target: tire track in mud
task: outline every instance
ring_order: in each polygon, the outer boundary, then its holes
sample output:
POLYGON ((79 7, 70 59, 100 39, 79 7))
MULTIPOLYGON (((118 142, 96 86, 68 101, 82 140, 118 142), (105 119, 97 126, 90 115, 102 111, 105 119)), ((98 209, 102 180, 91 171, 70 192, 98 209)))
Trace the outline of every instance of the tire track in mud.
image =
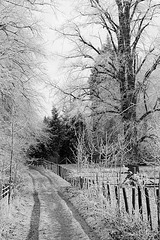
MULTIPOLYGON (((84 232, 86 233, 90 240, 97 240, 101 239, 99 237, 87 223, 79 213, 77 210, 70 201, 66 198, 65 198, 63 194, 58 190, 57 193, 59 197, 63 200, 71 211, 73 215, 77 222, 79 222, 84 232)), ((64 231, 61 232, 67 232, 67 225, 65 228, 66 222, 65 220, 64 222, 64 218, 59 218, 58 216, 62 211, 62 206, 59 204, 57 209, 56 209, 55 213, 59 219, 59 221, 64 231)), ((44 170, 34 168, 34 170, 38 171, 41 175, 47 178, 51 185, 53 184, 53 180, 42 171, 44 170)), ((72 239, 70 238, 71 237, 67 238, 67 233, 65 239, 72 239)), ((61 239, 63 239, 63 236, 61 236, 61 239)), ((29 240, 28 238, 27 240, 29 240)))
POLYGON ((26 240, 39 240, 39 230, 40 214, 40 201, 38 195, 38 193, 35 188, 35 181, 32 175, 29 172, 30 177, 31 177, 33 182, 34 190, 33 194, 34 204, 31 217, 30 225, 30 229, 26 240))

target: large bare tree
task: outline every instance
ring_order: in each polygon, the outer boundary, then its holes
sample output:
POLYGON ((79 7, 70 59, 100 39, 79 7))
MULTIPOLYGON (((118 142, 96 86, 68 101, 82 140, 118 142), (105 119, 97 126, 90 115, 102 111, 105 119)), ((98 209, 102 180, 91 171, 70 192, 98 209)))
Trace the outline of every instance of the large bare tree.
MULTIPOLYGON (((159 97, 154 96, 151 101, 148 94, 148 90, 150 86, 157 78, 159 72, 160 56, 160 50, 154 38, 158 36, 159 32, 156 24, 160 15, 159 14, 160 5, 158 1, 154 0, 114 0, 109 1, 99 0, 91 0, 89 1, 78 1, 79 7, 78 12, 79 16, 69 22, 58 32, 66 38, 71 41, 74 47, 71 53, 66 57, 70 62, 75 76, 75 69, 80 69, 79 74, 75 77, 88 77, 88 73, 81 73, 95 67, 95 62, 97 58, 101 53, 100 49, 108 38, 110 42, 112 51, 114 51, 114 58, 108 58, 105 65, 101 65, 98 69, 106 74, 106 82, 108 77, 114 79, 119 86, 120 100, 120 106, 118 113, 121 118, 123 124, 124 140, 126 147, 126 151, 130 153, 131 161, 137 161, 138 155, 138 145, 143 141, 153 136, 153 134, 143 136, 139 136, 138 131, 142 122, 152 114, 160 111, 159 104, 159 97), (99 40, 100 45, 96 44, 99 40)), ((81 88, 81 93, 83 97, 87 92, 86 88, 81 88)), ((81 95, 73 96, 79 98, 81 95)))

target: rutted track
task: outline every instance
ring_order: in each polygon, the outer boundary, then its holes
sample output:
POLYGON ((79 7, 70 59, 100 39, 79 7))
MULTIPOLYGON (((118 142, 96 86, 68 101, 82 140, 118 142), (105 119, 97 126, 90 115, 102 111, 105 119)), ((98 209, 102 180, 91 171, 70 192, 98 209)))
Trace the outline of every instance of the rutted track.
POLYGON ((34 204, 31 217, 30 228, 29 233, 26 240, 39 240, 39 229, 40 213, 40 201, 38 195, 38 193, 35 188, 35 181, 32 175, 30 174, 29 174, 31 177, 33 182, 34 190, 33 196, 34 200, 34 204))
MULTIPOLYGON (((72 204, 66 201, 63 196, 60 192, 58 193, 61 184, 60 184, 56 175, 54 176, 46 175, 45 171, 39 168, 31 170, 32 176, 35 179, 34 186, 38 184, 39 186, 37 190, 41 204, 42 217, 40 217, 40 226, 39 233, 40 231, 39 239, 37 234, 38 228, 38 222, 36 223, 35 228, 36 229, 35 234, 35 239, 28 236, 27 240, 31 239, 40 240, 46 240, 44 239, 51 240, 98 240, 99 238, 93 234, 91 229, 82 218, 78 213, 76 209, 72 205, 72 204), (49 222, 49 230, 45 229, 44 231, 44 224, 42 224, 43 220, 46 216, 49 222)), ((34 232, 30 228, 30 234, 34 232)), ((34 226, 31 222, 31 228, 34 226)), ((32 212, 35 212, 34 208, 32 212)), ((46 226, 48 224, 45 224, 45 228, 46 226)), ((35 198, 35 202, 37 201, 35 198)))

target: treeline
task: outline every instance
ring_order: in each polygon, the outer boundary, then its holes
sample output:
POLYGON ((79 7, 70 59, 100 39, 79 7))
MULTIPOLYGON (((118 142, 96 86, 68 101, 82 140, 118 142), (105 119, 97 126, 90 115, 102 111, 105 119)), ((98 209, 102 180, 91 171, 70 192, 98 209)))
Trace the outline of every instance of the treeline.
POLYGON ((72 118, 60 115, 59 115, 57 110, 54 106, 53 108, 51 117, 44 117, 43 123, 44 129, 43 127, 44 136, 48 136, 45 140, 41 139, 43 138, 37 139, 36 144, 31 144, 27 152, 27 156, 28 156, 30 160, 29 162, 35 164, 41 164, 44 159, 52 162, 59 163, 75 163, 76 161, 78 140, 86 127, 82 117, 83 116, 79 115, 76 117, 72 117, 72 118))
POLYGON ((30 144, 34 143, 41 133, 41 124, 39 124, 39 119, 40 97, 37 90, 37 85, 41 84, 46 79, 42 69, 44 68, 42 62, 45 54, 44 49, 40 35, 41 28, 38 19, 43 12, 50 6, 49 1, 41 0, 30 1, 26 0, 1 0, 0 3, 0 79, 1 77, 0 84, 0 183, 2 184, 21 181, 19 180, 22 176, 21 171, 25 158, 25 154, 30 144))

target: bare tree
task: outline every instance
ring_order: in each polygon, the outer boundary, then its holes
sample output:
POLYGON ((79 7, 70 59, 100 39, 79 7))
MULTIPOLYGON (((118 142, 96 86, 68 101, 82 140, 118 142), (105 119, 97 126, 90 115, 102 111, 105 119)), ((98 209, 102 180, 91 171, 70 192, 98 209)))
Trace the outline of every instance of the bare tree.
MULTIPOLYGON (((96 67, 95 62, 97 58, 101 53, 101 49, 107 38, 109 39, 113 53, 114 51, 114 58, 108 58, 105 64, 98 66, 97 70, 99 75, 102 71, 105 75, 106 83, 110 77, 117 82, 117 86, 119 86, 120 102, 117 112, 121 118, 123 124, 124 142, 126 149, 130 154, 132 162, 138 160, 138 147, 140 143, 148 138, 152 139, 153 134, 142 136, 138 133, 139 127, 144 120, 154 113, 160 111, 159 104, 159 97, 152 98, 152 105, 148 93, 150 85, 159 71, 160 55, 157 43, 150 33, 156 31, 156 21, 159 16, 160 4, 155 0, 116 0, 112 1, 94 0, 89 1, 79 1, 79 17, 85 21, 69 22, 58 32, 72 43, 74 47, 67 58, 70 62, 75 76, 75 69, 79 69, 81 73, 75 77, 88 77, 88 73, 82 72, 96 67), (98 46, 98 40, 100 44, 98 46)), ((91 92, 81 89, 81 97, 91 92)), ((111 108, 107 111, 111 114, 111 108)))
POLYGON ((13 180, 13 176, 12 172, 16 171, 18 163, 23 161, 22 155, 23 157, 27 148, 31 143, 35 142, 39 135, 43 136, 42 129, 38 123, 38 115, 37 111, 39 99, 38 94, 35 89, 36 84, 43 81, 43 73, 42 69, 41 58, 44 54, 39 43, 39 30, 38 21, 32 11, 41 11, 43 6, 47 5, 52 1, 43 1, 39 0, 35 1, 19 0, 20 1, 12 0, 2 0, 0 6, 0 72, 1 76, 0 87, 0 109, 1 113, 0 120, 0 141, 1 139, 0 148, 1 149, 0 162, 2 171, 1 173, 6 177, 10 176, 9 181, 13 180))

